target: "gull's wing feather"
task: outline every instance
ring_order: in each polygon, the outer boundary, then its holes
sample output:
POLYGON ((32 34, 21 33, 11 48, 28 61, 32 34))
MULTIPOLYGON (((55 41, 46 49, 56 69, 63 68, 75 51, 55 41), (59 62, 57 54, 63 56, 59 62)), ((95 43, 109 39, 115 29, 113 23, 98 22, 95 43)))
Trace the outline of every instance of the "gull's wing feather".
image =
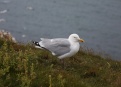
POLYGON ((57 56, 60 56, 66 53, 70 52, 70 44, 68 40, 68 39, 61 38, 53 39, 46 39, 42 38, 41 40, 43 40, 38 43, 46 49, 50 51, 57 56))

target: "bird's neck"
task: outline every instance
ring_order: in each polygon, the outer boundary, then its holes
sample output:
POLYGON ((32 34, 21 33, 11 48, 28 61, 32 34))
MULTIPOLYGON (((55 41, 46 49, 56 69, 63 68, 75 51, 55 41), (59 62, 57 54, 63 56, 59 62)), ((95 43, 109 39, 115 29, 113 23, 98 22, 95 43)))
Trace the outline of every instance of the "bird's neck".
POLYGON ((73 47, 71 48, 79 48, 80 46, 79 42, 70 40, 69 41, 73 47))

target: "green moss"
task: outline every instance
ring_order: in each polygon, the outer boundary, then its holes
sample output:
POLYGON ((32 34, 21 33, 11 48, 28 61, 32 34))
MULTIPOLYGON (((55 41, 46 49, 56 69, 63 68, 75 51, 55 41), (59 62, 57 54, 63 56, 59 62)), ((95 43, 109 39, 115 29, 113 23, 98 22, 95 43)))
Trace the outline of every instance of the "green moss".
POLYGON ((8 41, 0 40, 0 87, 121 87, 121 63, 120 61, 116 61, 109 59, 101 57, 101 55, 97 54, 96 54, 91 50, 86 49, 81 50, 74 56, 73 57, 64 59, 65 63, 65 67, 63 69, 63 65, 59 59, 51 55, 48 51, 37 49, 35 49, 32 45, 28 44, 27 45, 14 43, 8 41))

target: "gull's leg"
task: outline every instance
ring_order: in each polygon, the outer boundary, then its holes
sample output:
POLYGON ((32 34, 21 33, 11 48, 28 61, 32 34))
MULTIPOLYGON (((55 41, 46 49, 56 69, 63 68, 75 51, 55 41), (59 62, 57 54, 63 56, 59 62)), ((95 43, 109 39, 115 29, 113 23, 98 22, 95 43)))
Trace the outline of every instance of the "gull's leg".
POLYGON ((62 59, 63 67, 64 68, 65 68, 65 64, 64 59, 62 59))
POLYGON ((61 65, 62 63, 62 68, 66 69, 65 68, 65 63, 64 59, 60 59, 61 65))

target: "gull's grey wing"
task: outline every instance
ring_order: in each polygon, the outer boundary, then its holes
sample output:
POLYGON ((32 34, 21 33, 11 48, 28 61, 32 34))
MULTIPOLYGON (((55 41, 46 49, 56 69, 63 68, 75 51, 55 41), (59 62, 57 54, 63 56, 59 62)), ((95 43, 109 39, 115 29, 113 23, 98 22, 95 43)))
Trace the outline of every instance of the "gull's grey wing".
POLYGON ((45 39, 43 37, 41 42, 44 46, 44 48, 50 51, 56 55, 56 56, 60 56, 66 53, 70 52, 70 44, 68 40, 66 39, 61 38, 53 39, 45 39))

